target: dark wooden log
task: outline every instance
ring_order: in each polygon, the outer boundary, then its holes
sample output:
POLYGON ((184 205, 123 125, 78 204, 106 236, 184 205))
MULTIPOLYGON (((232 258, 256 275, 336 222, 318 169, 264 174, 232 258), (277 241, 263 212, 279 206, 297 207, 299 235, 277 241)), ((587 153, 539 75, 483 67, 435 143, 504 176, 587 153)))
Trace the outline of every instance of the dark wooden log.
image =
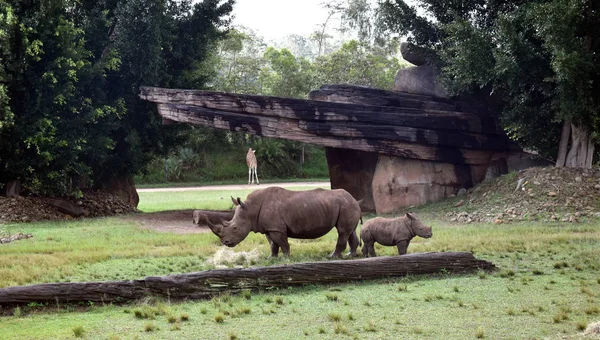
POLYGON ((426 139, 421 139, 415 130, 413 138, 415 143, 374 138, 345 137, 331 136, 322 137, 300 128, 298 120, 243 114, 217 110, 197 106, 170 104, 159 104, 159 110, 162 116, 170 120, 193 124, 206 126, 233 131, 244 132, 266 137, 286 139, 323 146, 381 153, 409 158, 436 161, 459 164, 488 164, 493 150, 485 149, 474 149, 462 148, 444 145, 425 145, 417 143, 426 139))
POLYGON ((300 263, 265 267, 211 270, 193 273, 158 277, 147 277, 141 280, 106 282, 58 283, 39 284, 27 286, 11 287, 0 289, 0 305, 24 304, 31 302, 58 302, 99 301, 106 302, 138 299, 148 295, 156 295, 176 299, 188 299, 209 298, 224 292, 238 292, 244 290, 255 290, 281 288, 314 284, 328 284, 420 274, 429 274, 443 271, 447 273, 462 273, 483 270, 494 270, 495 266, 489 262, 476 259, 471 253, 459 252, 421 253, 398 256, 380 257, 363 259, 300 263))
MULTIPOLYGON (((498 125, 493 117, 481 116, 455 111, 429 109, 427 104, 399 107, 321 101, 225 93, 194 90, 172 89, 141 87, 139 96, 143 99, 161 104, 180 104, 231 112, 294 119, 325 121, 357 121, 363 123, 399 125, 404 126, 422 128, 430 128, 444 130, 458 130, 476 133, 504 135, 503 131, 498 125)), ((426 98, 420 101, 429 102, 426 98)))

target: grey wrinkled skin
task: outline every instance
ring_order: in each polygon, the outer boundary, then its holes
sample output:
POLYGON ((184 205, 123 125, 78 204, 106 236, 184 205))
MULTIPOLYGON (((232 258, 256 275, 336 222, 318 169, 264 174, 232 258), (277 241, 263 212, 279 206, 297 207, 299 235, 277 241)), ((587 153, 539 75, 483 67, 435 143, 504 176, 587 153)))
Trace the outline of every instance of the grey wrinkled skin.
POLYGON ((225 221, 222 226, 215 225, 207 221, 210 228, 221 240, 222 244, 232 247, 244 240, 250 232, 255 232, 265 234, 271 246, 271 256, 276 257, 281 249, 285 256, 289 256, 289 248, 288 237, 302 239, 313 239, 323 236, 335 227, 338 232, 338 238, 334 252, 330 256, 339 258, 349 242, 351 256, 357 256, 358 240, 356 233, 356 228, 361 217, 361 210, 356 200, 344 189, 330 190, 318 189, 306 191, 292 191, 277 187, 270 187, 265 189, 255 191, 250 194, 245 202, 231 198, 236 206, 234 217, 229 221, 225 221))
POLYGON ((399 255, 405 255, 410 242, 416 235, 424 238, 428 238, 432 237, 432 228, 425 225, 417 216, 412 213, 408 213, 404 216, 396 218, 385 218, 379 217, 366 221, 361 230, 360 235, 363 243, 362 252, 365 257, 373 257, 377 256, 374 247, 375 242, 385 246, 397 246, 399 255))

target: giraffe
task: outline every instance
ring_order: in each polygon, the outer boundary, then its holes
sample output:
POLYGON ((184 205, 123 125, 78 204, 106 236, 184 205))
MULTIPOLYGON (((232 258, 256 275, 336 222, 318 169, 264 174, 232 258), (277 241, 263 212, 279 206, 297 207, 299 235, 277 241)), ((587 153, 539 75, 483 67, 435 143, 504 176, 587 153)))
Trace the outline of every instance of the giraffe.
POLYGON ((252 148, 249 148, 246 157, 246 162, 249 169, 249 177, 248 184, 254 183, 254 176, 256 179, 256 184, 258 185, 259 183, 257 175, 257 160, 255 154, 255 150, 252 150, 252 148))

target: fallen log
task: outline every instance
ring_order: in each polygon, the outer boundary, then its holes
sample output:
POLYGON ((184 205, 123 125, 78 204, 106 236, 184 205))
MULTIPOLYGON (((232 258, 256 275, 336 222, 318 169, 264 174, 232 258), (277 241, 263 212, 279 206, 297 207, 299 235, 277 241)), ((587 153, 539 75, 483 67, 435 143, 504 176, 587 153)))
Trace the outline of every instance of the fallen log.
POLYGON ((223 221, 229 221, 233 218, 234 214, 234 210, 222 210, 218 211, 212 210, 194 210, 192 214, 193 218, 193 224, 200 224, 201 221, 203 221, 202 217, 203 215, 207 217, 211 223, 216 224, 223 224, 223 221))
POLYGON ((476 259, 471 253, 461 252, 434 252, 350 260, 343 260, 299 263, 264 267, 208 270, 200 272, 158 277, 149 277, 139 280, 104 282, 51 283, 12 287, 0 289, 0 306, 22 304, 33 302, 53 302, 58 303, 86 301, 108 302, 140 299, 148 295, 161 296, 172 299, 196 299, 209 298, 224 292, 236 293, 245 290, 258 290, 317 284, 327 284, 394 277, 418 274, 447 273, 463 273, 481 270, 494 270, 495 266, 490 262, 476 259))

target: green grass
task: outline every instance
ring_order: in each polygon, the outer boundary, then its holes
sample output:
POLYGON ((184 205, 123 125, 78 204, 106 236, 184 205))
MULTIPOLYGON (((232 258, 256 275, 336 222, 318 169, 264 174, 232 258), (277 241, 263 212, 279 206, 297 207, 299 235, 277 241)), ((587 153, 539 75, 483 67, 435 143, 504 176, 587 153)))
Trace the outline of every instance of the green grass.
MULTIPOLYGON (((207 180, 201 181, 192 181, 174 182, 156 183, 136 184, 136 188, 140 189, 153 188, 178 188, 185 187, 204 186, 227 185, 242 185, 247 184, 247 173, 245 178, 232 179, 228 180, 211 181, 207 180)), ((258 178, 261 184, 281 183, 283 182, 287 183, 318 182, 329 182, 329 177, 315 177, 313 178, 272 179, 264 179, 258 178)))
MULTIPOLYGON (((171 192, 167 191, 159 192, 139 192, 140 201, 137 209, 145 212, 153 212, 166 210, 187 209, 198 209, 223 210, 232 208, 231 196, 245 198, 253 191, 261 188, 260 186, 256 186, 251 189, 234 191, 189 191, 171 192)), ((289 190, 310 190, 318 187, 316 185, 311 187, 290 187, 289 190)), ((326 184, 323 188, 330 188, 326 184)))
MULTIPOLYGON (((487 274, 414 276, 334 286, 312 286, 264 292, 247 292, 237 296, 226 295, 212 300, 181 303, 151 299, 123 306, 85 304, 80 307, 49 305, 40 310, 38 304, 23 305, 8 316, 0 317, 0 339, 65 339, 80 335, 87 339, 124 339, 205 338, 208 333, 213 338, 263 339, 266 334, 276 334, 279 339, 313 338, 324 339, 353 338, 437 338, 452 339, 485 338, 576 338, 584 326, 600 318, 600 226, 597 220, 579 224, 547 223, 520 223, 500 226, 489 224, 451 225, 439 217, 439 210, 430 206, 419 210, 420 217, 435 229, 432 239, 415 238, 408 249, 409 253, 431 251, 473 251, 476 257, 494 262, 500 270, 487 274)), ((195 271, 213 268, 205 262, 220 247, 217 237, 211 234, 176 235, 141 229, 130 220, 117 218, 5 225, 9 231, 33 233, 34 238, 0 246, 0 287, 46 282, 120 280, 195 271)), ((262 256, 256 265, 282 264, 301 261, 325 261, 334 246, 336 235, 334 231, 316 240, 291 240, 291 258, 268 259, 269 248, 264 235, 252 234, 234 249, 240 251, 259 250, 262 256)), ((187 200, 199 196, 206 205, 192 208, 218 208, 221 200, 207 193, 184 192, 141 196, 147 210, 168 206, 178 209, 186 208, 187 200)), ((396 248, 376 246, 379 255, 395 255, 396 248)), ((245 197, 246 191, 217 193, 228 200, 230 195, 245 197)))

